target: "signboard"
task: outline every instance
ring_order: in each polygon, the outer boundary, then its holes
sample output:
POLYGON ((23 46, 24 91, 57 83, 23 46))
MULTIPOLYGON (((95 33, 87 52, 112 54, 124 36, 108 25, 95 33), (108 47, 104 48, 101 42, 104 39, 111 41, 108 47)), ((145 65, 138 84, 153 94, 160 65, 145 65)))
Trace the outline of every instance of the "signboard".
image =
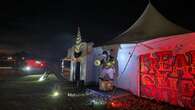
POLYGON ((190 51, 186 52, 186 53, 173 55, 172 51, 163 51, 152 53, 148 53, 140 56, 140 66, 141 86, 141 95, 142 97, 146 97, 158 100, 168 102, 175 105, 186 106, 191 108, 193 105, 192 106, 192 101, 194 96, 195 86, 195 78, 194 80, 195 72, 195 49, 194 51, 190 51))

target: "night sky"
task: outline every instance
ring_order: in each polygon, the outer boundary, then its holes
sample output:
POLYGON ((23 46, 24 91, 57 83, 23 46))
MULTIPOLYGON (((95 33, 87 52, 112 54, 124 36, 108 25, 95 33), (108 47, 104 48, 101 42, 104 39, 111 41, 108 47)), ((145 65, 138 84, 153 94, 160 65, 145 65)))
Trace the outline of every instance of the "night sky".
MULTIPOLYGON (((91 41, 97 44, 107 41, 115 37, 132 25, 136 20, 142 13, 147 5, 148 0, 111 0, 113 1, 105 0, 0 0, 0 48, 9 48, 25 50, 31 51, 40 55, 44 57, 51 58, 60 58, 65 55, 68 47, 70 47, 73 42, 73 39, 76 34, 78 24, 80 27, 82 36, 85 41, 91 41)), ((195 21, 194 4, 190 2, 186 2, 181 0, 153 0, 152 3, 162 14, 175 23, 193 31, 195 30, 195 21)))

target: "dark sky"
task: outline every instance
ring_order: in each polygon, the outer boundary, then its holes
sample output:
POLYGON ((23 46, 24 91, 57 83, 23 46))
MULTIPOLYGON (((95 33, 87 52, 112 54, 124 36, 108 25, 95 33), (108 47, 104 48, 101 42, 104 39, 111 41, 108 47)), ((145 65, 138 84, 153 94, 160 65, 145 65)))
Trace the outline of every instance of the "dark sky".
MULTIPOLYGON (((75 34, 77 30, 77 26, 80 25, 82 35, 84 40, 93 42, 97 43, 101 43, 109 40, 116 36, 125 30, 134 23, 144 10, 148 2, 148 0, 84 0, 0 0, 0 48, 4 47, 9 48, 16 48, 29 50, 47 57, 53 57, 57 58, 62 57, 65 53, 66 49, 72 44, 72 39, 75 34)), ((190 2, 186 2, 181 0, 154 0, 150 2, 165 16, 170 20, 184 27, 193 31, 195 30, 195 14, 194 12, 195 8, 193 8, 194 4, 190 2)))

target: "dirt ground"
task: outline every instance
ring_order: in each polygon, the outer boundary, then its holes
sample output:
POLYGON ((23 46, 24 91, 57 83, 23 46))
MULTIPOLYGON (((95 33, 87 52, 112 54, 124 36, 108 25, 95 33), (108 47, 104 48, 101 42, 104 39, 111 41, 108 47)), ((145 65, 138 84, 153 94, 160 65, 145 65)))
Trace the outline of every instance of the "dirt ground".
POLYGON ((86 104, 88 100, 84 96, 80 97, 72 98, 74 97, 69 97, 66 95, 70 92, 72 92, 75 90, 72 86, 72 85, 67 82, 62 83, 58 81, 54 75, 51 75, 46 81, 42 82, 38 82, 40 75, 30 75, 26 76, 21 76, 17 77, 17 76, 6 78, 0 80, 0 110, 91 110, 89 106, 89 105, 86 104), (59 91, 59 96, 54 97, 53 95, 56 90, 59 91), (56 89, 56 88, 60 88, 61 89, 56 89))
POLYGON ((42 82, 37 81, 39 80, 40 75, 26 75, 24 76, 18 75, 15 76, 3 77, 0 78, 0 110, 114 110, 150 110, 181 110, 185 108, 183 108, 172 106, 168 104, 160 103, 146 99, 141 98, 131 95, 114 100, 116 101, 114 102, 119 101, 123 103, 122 106, 119 104, 113 108, 111 104, 114 101, 109 101, 102 103, 98 103, 98 101, 93 97, 89 95, 83 94, 81 93, 83 92, 77 92, 77 88, 76 90, 70 82, 60 82, 54 75, 50 75, 48 79, 42 82), (59 92, 58 93, 55 97, 54 94, 57 90, 59 92), (81 94, 75 97, 73 93, 81 94), (96 101, 93 100, 95 99, 96 101))

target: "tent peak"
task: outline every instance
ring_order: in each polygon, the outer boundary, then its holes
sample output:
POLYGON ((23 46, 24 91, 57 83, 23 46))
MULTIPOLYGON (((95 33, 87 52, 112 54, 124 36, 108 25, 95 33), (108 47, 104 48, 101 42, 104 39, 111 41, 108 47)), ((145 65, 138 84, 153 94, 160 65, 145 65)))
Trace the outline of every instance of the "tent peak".
POLYGON ((149 2, 142 14, 133 25, 121 34, 109 42, 107 43, 110 44, 126 43, 134 41, 140 41, 147 40, 164 36, 165 36, 180 34, 192 32, 182 27, 181 27, 170 21, 166 18, 154 7, 150 1, 149 2))

